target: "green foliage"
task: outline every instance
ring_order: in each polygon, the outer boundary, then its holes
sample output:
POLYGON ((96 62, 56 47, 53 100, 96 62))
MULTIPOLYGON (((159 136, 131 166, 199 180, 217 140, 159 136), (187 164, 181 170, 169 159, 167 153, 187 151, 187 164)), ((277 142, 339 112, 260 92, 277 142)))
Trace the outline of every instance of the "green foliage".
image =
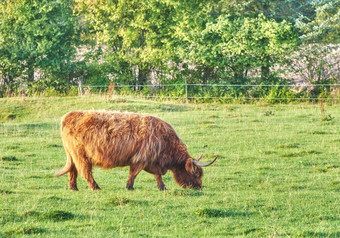
MULTIPOLYGON (((140 85, 177 82, 221 84, 253 84, 255 77, 258 84, 269 83, 276 85, 286 81, 292 75, 280 73, 279 68, 285 66, 291 71, 291 54, 312 57, 312 54, 304 51, 305 47, 296 48, 302 43, 337 43, 339 34, 339 17, 340 1, 322 0, 280 0, 276 1, 262 0, 220 0, 208 1, 186 0, 182 1, 172 0, 122 0, 118 1, 104 0, 78 0, 42 1, 15 0, 0 2, 0 97, 18 94, 36 95, 45 93, 47 95, 67 95, 68 88, 81 82, 85 85, 108 85, 111 81, 117 84, 140 85)), ((258 88, 248 89, 244 88, 225 90, 215 87, 210 90, 202 89, 190 89, 193 96, 230 97, 246 98, 268 96, 269 90, 265 88, 263 92, 258 88)), ((158 89, 150 89, 142 86, 131 89, 116 89, 124 93, 137 93, 128 91, 140 91, 143 96, 150 92, 152 97, 158 89)), ((181 86, 173 89, 163 89, 164 94, 182 97, 185 93, 181 86)), ((326 61, 319 63, 331 73, 337 66, 326 61)), ((315 68, 308 64, 304 73, 315 68)), ((319 91, 312 94, 316 97, 323 92, 319 91)), ((336 82, 337 74, 330 79, 336 82)), ((318 52, 314 58, 320 59, 318 52)), ((280 96, 287 95, 281 91, 280 96)), ((279 93, 271 92, 271 96, 279 93)))
POLYGON ((214 79, 233 79, 237 83, 245 77, 248 70, 262 66, 266 72, 263 77, 269 78, 269 68, 275 63, 281 63, 285 57, 292 51, 297 43, 297 35, 292 25, 284 21, 279 23, 260 14, 249 17, 232 17, 224 13, 225 9, 220 7, 215 3, 204 1, 199 4, 194 1, 185 1, 180 3, 173 1, 149 1, 145 2, 135 1, 121 1, 116 3, 109 1, 99 1, 95 3, 88 1, 78 1, 77 7, 79 15, 87 19, 88 28, 93 30, 94 34, 89 33, 87 37, 94 37, 97 41, 108 45, 110 50, 105 52, 112 57, 105 57, 109 64, 122 67, 111 67, 111 73, 122 75, 127 71, 131 72, 131 68, 137 67, 139 72, 136 83, 144 85, 152 70, 162 71, 170 69, 167 64, 170 60, 175 63, 190 62, 182 64, 184 71, 176 73, 179 69, 172 68, 174 75, 181 78, 186 77, 189 81, 206 83, 214 79), (194 65, 194 69, 189 69, 189 64, 194 65))
MULTIPOLYGON (((67 0, 57 1, 35 1, 18 0, 14 1, 6 1, 6 4, 0 4, 0 53, 0 73, 4 78, 11 79, 4 82, 8 84, 13 83, 15 77, 22 77, 30 87, 37 79, 34 73, 39 72, 40 76, 40 81, 45 81, 44 77, 53 78, 53 82, 57 81, 61 84, 69 84, 70 80, 64 78, 75 76, 80 64, 74 61, 76 52, 75 47, 79 42, 76 30, 76 22, 73 14, 71 1, 67 0)), ((54 87, 58 90, 57 85, 52 85, 49 81, 49 86, 54 87)))
POLYGON ((298 27, 302 30, 302 34, 301 38, 307 42, 320 43, 340 43, 340 24, 339 26, 340 19, 340 0, 316 0, 311 2, 311 6, 314 11, 315 16, 311 18, 311 17, 303 15, 299 17, 296 21, 298 27))
MULTIPOLYGON (((239 80, 245 77, 248 70, 260 67, 271 67, 275 63, 282 63, 286 57, 294 49, 297 44, 297 35, 292 25, 284 21, 280 23, 267 19, 264 15, 260 15, 256 18, 231 18, 226 15, 221 15, 212 22, 208 22, 204 30, 195 34, 191 40, 189 50, 183 57, 184 58, 189 56, 191 61, 196 65, 205 65, 207 68, 214 69, 215 73, 225 77, 237 79, 239 80), (228 77, 225 72, 231 72, 228 77)), ((269 72, 262 78, 269 78, 269 72)))
MULTIPOLYGON (((109 48, 107 53, 110 57, 106 57, 108 63, 118 66, 125 66, 124 71, 131 70, 131 66, 138 66, 140 71, 139 84, 146 83, 145 77, 150 71, 152 67, 156 67, 161 68, 171 57, 169 45, 171 45, 172 27, 175 23, 172 19, 172 14, 174 8, 169 1, 120 1, 116 2, 103 0, 93 3, 90 1, 77 1, 76 9, 79 10, 78 14, 86 19, 88 24, 87 27, 95 33, 87 36, 96 39, 99 43, 107 45, 109 48)), ((120 72, 120 67, 113 67, 111 73, 115 74, 120 72)))
POLYGON ((281 103, 283 102, 288 103, 293 101, 290 99, 294 99, 296 96, 289 87, 271 87, 267 96, 268 102, 271 103, 281 103))

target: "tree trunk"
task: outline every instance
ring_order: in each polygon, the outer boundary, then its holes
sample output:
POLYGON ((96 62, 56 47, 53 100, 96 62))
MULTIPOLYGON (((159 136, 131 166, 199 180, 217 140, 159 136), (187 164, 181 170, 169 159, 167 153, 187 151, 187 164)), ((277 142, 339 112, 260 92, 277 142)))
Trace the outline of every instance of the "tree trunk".
POLYGON ((210 67, 203 67, 202 72, 202 82, 203 84, 207 84, 209 80, 213 79, 214 75, 214 69, 210 67))
POLYGON ((261 79, 263 80, 267 80, 269 78, 270 72, 270 67, 268 66, 263 66, 265 65, 261 66, 261 79))
POLYGON ((2 83, 0 83, 4 85, 4 86, 8 85, 8 81, 6 76, 4 75, 2 75, 1 79, 2 77, 2 83))
POLYGON ((236 70, 234 70, 234 82, 241 83, 243 78, 244 78, 244 71, 236 70))
POLYGON ((13 89, 14 78, 10 75, 2 75, 2 79, 4 87, 5 87, 11 90, 13 89))
POLYGON ((138 66, 137 65, 138 70, 137 79, 137 80, 136 90, 140 89, 139 90, 143 89, 143 86, 141 85, 145 85, 147 81, 149 73, 150 73, 150 71, 148 67, 143 68, 138 66))
POLYGON ((30 67, 29 66, 27 76, 27 80, 29 84, 33 82, 34 82, 34 68, 30 67))
POLYGON ((13 76, 9 75, 8 78, 8 82, 7 80, 8 85, 8 89, 9 87, 11 91, 14 91, 14 80, 13 76))
POLYGON ((261 78, 262 80, 266 80, 269 79, 270 73, 270 63, 271 59, 270 56, 266 55, 267 56, 263 56, 263 59, 261 69, 261 78))

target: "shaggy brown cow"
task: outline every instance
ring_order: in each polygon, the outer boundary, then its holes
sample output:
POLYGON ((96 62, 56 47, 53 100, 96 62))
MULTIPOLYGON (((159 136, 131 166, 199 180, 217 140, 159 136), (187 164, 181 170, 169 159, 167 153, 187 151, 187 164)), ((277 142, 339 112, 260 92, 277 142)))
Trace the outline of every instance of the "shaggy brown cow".
POLYGON ((130 166, 130 173, 126 188, 133 191, 134 180, 140 171, 144 170, 154 175, 159 189, 164 190, 166 189, 161 176, 165 174, 168 170, 172 171, 175 180, 180 186, 201 189, 203 173, 202 166, 207 166, 213 163, 217 158, 210 162, 205 164, 201 163, 190 156, 185 145, 180 139, 171 125, 156 117, 148 115, 110 111, 73 111, 68 113, 63 117, 61 127, 61 136, 67 156, 66 166, 54 176, 59 176, 69 173, 69 188, 72 190, 78 190, 76 181, 78 172, 83 176, 92 190, 100 189, 92 175, 92 166, 99 166, 106 169, 125 166, 130 166))

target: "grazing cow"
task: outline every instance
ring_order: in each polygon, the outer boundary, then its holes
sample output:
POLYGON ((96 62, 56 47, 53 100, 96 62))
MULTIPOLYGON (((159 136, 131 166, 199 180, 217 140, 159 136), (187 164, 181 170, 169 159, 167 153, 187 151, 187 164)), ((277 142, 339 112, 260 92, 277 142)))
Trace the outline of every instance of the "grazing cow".
POLYGON ((76 180, 79 172, 87 182, 90 188, 94 190, 100 189, 92 175, 92 166, 98 166, 107 169, 117 167, 130 166, 130 172, 126 187, 130 190, 133 190, 134 180, 142 169, 154 175, 160 190, 167 190, 161 178, 168 170, 172 171, 175 180, 180 186, 198 189, 202 188, 202 181, 203 171, 201 167, 211 165, 217 158, 208 163, 200 163, 199 160, 202 156, 197 160, 193 159, 189 154, 185 145, 180 139, 171 125, 156 117, 148 115, 124 112, 108 111, 72 111, 68 113, 62 118, 61 129, 61 136, 67 156, 66 166, 59 172, 54 175, 57 177, 69 173, 69 188, 72 190, 78 190, 76 180))

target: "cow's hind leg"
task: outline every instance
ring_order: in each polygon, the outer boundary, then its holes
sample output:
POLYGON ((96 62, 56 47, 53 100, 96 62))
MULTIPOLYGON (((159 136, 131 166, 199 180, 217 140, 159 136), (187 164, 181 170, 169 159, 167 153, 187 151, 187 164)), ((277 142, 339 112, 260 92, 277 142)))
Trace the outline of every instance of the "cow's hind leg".
POLYGON ((158 189, 162 191, 165 190, 167 190, 165 185, 162 179, 162 176, 160 175, 154 174, 154 176, 157 182, 158 189))
POLYGON ((69 189, 76 191, 78 191, 77 184, 77 180, 78 172, 73 160, 73 159, 70 152, 65 147, 67 158, 67 163, 66 167, 68 167, 69 183, 69 189))
POLYGON ((77 184, 77 179, 78 173, 76 168, 74 164, 72 163, 70 168, 69 175, 69 187, 71 190, 78 191, 77 184))
POLYGON ((79 156, 79 155, 83 155, 82 153, 78 153, 78 155, 77 159, 75 161, 74 159, 75 167, 76 167, 78 172, 82 175, 88 184, 89 188, 93 190, 100 190, 100 188, 94 179, 92 173, 92 166, 87 157, 85 156, 79 156))
POLYGON ((88 164, 83 165, 83 166, 81 171, 82 175, 87 182, 89 186, 90 189, 95 190, 100 190, 100 188, 94 179, 92 173, 92 165, 88 164))
POLYGON ((130 169, 129 178, 127 182, 126 188, 129 190, 134 190, 134 181, 136 177, 140 172, 142 169, 141 167, 132 165, 131 164, 130 169))

